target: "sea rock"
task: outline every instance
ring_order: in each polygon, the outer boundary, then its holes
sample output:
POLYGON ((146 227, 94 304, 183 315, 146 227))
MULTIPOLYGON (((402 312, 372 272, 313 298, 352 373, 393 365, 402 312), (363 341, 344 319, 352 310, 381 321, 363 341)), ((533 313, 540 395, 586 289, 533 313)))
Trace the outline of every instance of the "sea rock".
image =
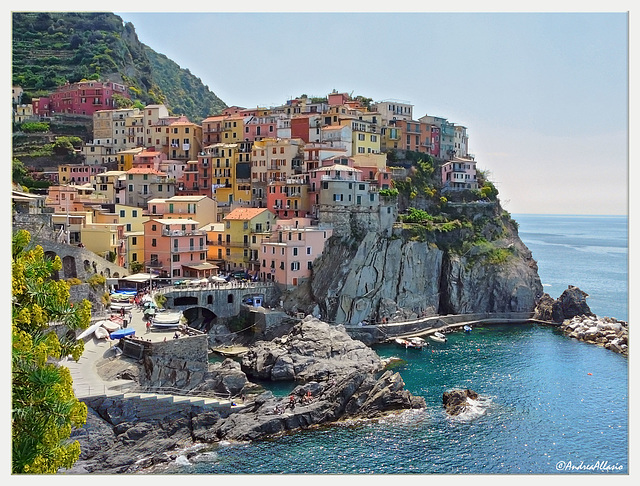
POLYGON ((332 376, 341 375, 355 369, 368 373, 378 372, 384 367, 376 352, 360 341, 352 339, 342 326, 331 325, 311 316, 307 316, 304 320, 294 326, 288 335, 272 341, 261 341, 254 344, 242 358, 242 370, 250 377, 262 380, 307 382, 324 380, 332 376))
POLYGON ((444 392, 442 400, 446 413, 451 416, 455 416, 460 414, 467 410, 468 406, 468 399, 474 400, 478 398, 478 394, 472 390, 468 389, 462 390, 457 389, 446 392, 444 392))
POLYGON ((584 292, 577 287, 569 285, 557 300, 554 299, 545 293, 537 304, 534 313, 534 318, 537 319, 550 322, 562 323, 565 319, 570 319, 576 316, 585 316, 585 318, 593 320, 596 317, 591 311, 586 301, 588 294, 584 292))

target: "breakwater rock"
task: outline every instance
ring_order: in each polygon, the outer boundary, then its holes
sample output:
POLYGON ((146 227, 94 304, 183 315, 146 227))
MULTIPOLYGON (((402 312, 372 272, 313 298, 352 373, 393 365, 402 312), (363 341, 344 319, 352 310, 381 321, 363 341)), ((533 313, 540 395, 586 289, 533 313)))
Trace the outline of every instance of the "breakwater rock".
POLYGON ((478 394, 472 390, 468 389, 464 390, 453 390, 443 393, 443 405, 447 414, 451 416, 456 416, 465 412, 469 407, 468 399, 475 400, 478 398, 478 394))
POLYGON ((602 318, 591 315, 581 315, 566 320, 561 324, 560 329, 568 336, 579 340, 599 345, 618 353, 628 356, 628 323, 607 317, 602 318))

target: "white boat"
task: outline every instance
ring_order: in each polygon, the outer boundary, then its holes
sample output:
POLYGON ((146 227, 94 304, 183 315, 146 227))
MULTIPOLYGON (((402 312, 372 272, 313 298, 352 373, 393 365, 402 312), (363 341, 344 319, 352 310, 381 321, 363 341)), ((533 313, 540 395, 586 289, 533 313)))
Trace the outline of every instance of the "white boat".
POLYGON ((110 320, 102 320, 104 321, 100 321, 103 328, 110 332, 116 331, 117 330, 121 328, 121 325, 117 322, 110 320))
POLYGON ((79 335, 78 335, 76 339, 79 340, 89 336, 93 334, 96 330, 97 329, 102 326, 101 321, 97 321, 97 322, 93 324, 86 329, 79 335))
POLYGON ((180 327, 182 318, 183 317, 182 312, 174 312, 172 313, 159 313, 155 315, 152 319, 152 326, 159 328, 165 328, 167 329, 180 327))
POLYGON ((125 311, 129 311, 133 309, 133 304, 129 303, 116 303, 112 302, 110 305, 111 310, 118 310, 124 309, 125 311))
POLYGON ((422 338, 412 338, 406 339, 400 338, 396 338, 395 341, 398 345, 405 347, 407 349, 411 348, 416 349, 422 349, 426 344, 422 338))
POLYGON ((108 337, 109 337, 109 331, 103 327, 101 326, 94 331, 94 336, 98 339, 104 339, 108 337))
POLYGON ((431 339, 438 342, 446 342, 447 340, 446 336, 442 333, 437 331, 432 334, 429 335, 430 339, 431 339))
POLYGON ((471 326, 467 325, 465 325, 463 329, 464 329, 465 332, 471 332, 472 328, 471 326))
POLYGON ((417 348, 421 348, 425 346, 428 346, 428 344, 423 338, 419 337, 413 337, 408 339, 409 342, 411 346, 417 348))

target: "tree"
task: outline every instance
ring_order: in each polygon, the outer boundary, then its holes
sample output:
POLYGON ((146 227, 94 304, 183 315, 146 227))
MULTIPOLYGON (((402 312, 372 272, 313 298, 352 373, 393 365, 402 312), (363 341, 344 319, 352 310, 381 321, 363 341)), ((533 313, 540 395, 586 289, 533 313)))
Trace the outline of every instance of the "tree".
POLYGON ((79 443, 69 439, 73 427, 81 427, 86 421, 87 407, 75 397, 72 386, 72 379, 68 368, 57 365, 55 361, 67 355, 78 361, 84 349, 84 342, 76 340, 74 331, 86 328, 90 320, 90 304, 86 299, 75 305, 69 301, 69 284, 51 279, 52 272, 62 269, 60 258, 56 256, 53 260, 45 257, 42 247, 30 245, 31 236, 28 231, 20 230, 13 235, 12 244, 12 473, 45 474, 54 474, 61 468, 69 468, 79 459, 80 449, 79 443), (60 337, 54 331, 65 328, 70 331, 60 337))

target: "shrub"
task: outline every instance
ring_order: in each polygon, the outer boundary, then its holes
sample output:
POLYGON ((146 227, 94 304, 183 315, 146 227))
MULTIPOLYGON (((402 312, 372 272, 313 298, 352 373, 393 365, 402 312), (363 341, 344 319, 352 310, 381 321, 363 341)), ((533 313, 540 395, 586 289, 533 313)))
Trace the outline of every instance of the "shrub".
POLYGON ((106 282, 106 278, 102 275, 98 274, 95 274, 88 278, 87 278, 86 282, 95 290, 99 288, 104 286, 106 282))

